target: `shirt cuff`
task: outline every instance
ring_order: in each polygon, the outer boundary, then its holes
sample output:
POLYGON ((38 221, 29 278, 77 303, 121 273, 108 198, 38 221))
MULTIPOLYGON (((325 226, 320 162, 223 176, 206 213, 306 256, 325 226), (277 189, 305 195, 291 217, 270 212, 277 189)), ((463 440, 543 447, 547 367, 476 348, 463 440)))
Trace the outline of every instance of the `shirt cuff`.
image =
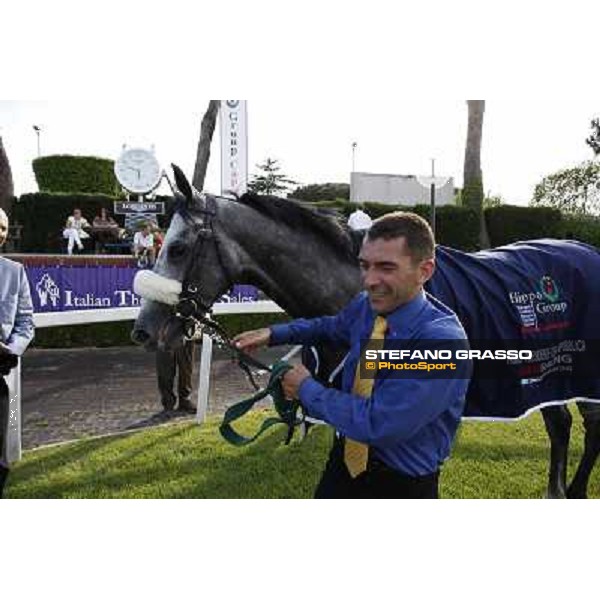
POLYGON ((307 377, 301 384, 298 391, 298 396, 302 405, 310 416, 321 419, 324 418, 319 409, 319 405, 321 404, 318 399, 319 396, 326 387, 311 377, 307 377))

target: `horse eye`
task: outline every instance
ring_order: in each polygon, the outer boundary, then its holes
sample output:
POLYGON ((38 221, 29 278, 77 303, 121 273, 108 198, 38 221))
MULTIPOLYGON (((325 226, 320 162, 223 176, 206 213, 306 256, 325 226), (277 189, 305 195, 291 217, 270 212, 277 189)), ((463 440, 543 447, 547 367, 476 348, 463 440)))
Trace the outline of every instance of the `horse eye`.
POLYGON ((169 257, 176 260, 182 258, 186 255, 187 251, 185 244, 181 243, 174 243, 168 248, 169 257))

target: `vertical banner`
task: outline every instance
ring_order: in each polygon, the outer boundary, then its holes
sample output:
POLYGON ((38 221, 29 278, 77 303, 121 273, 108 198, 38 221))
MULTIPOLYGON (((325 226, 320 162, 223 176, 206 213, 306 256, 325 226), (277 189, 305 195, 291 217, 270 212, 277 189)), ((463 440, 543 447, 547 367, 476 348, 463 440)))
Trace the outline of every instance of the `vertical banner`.
POLYGON ((247 191, 248 172, 247 129, 247 100, 222 100, 220 110, 221 158, 221 192, 223 196, 241 195, 247 191))

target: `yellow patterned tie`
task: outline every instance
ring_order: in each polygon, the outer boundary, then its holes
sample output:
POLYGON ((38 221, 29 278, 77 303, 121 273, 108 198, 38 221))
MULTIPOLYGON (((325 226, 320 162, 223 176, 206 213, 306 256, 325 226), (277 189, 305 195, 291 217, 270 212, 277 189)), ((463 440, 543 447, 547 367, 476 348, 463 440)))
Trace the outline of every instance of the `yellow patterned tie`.
MULTIPOLYGON (((344 461, 353 479, 366 470, 367 466, 369 449, 368 445, 348 438, 346 437, 344 447, 344 461)), ((373 389, 375 379, 376 369, 370 372, 374 375, 367 379, 362 379, 360 372, 360 359, 356 369, 352 393, 362 396, 366 399, 370 397, 373 389)), ((385 332, 387 328, 387 323, 385 318, 378 316, 375 321, 368 346, 369 349, 382 349, 384 345, 385 332)))

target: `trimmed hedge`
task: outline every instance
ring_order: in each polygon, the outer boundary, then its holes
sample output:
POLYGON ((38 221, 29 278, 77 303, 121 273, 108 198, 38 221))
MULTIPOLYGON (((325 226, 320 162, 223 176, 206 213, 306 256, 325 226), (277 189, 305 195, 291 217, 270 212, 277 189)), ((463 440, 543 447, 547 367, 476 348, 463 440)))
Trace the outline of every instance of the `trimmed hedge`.
POLYGON ((518 241, 545 238, 563 238, 562 214, 559 210, 547 207, 527 207, 508 205, 503 205, 486 209, 484 213, 492 247, 496 247, 518 241))
MULTIPOLYGON (((474 251, 478 249, 479 222, 477 212, 473 209, 451 205, 436 207, 436 239, 438 243, 464 251, 474 251)), ((430 205, 405 206, 384 204, 372 202, 358 203, 350 203, 343 200, 317 202, 310 205, 316 209, 335 210, 346 220, 357 208, 362 208, 374 219, 391 212, 398 211, 414 212, 429 221, 430 217, 430 205)))
POLYGON ((562 237, 566 239, 574 239, 594 246, 600 248, 600 218, 588 215, 581 215, 563 214, 562 219, 562 237))
POLYGON ((34 159, 32 165, 40 192, 83 193, 114 195, 119 194, 120 188, 114 174, 114 161, 104 158, 85 156, 59 155, 52 155, 34 159))
POLYGON ((31 347, 36 348, 65 348, 88 347, 108 347, 133 345, 130 337, 134 321, 120 321, 122 322, 101 323, 45 328, 36 329, 34 340, 31 347))
MULTIPOLYGON (((469 208, 449 205, 436 208, 436 239, 438 243, 443 245, 468 252, 479 250, 479 232, 480 220, 476 210, 469 208)), ((426 205, 425 212, 422 216, 429 221, 430 207, 426 205)))
POLYGON ((348 201, 350 196, 350 185, 346 183, 326 183, 324 184, 312 184, 300 187, 290 193, 288 197, 294 199, 312 203, 321 201, 342 200, 348 201))
MULTIPOLYGON (((19 222, 23 226, 21 246, 21 251, 27 253, 60 253, 64 246, 62 232, 67 218, 75 208, 80 208, 83 215, 91 224, 95 215, 99 214, 101 207, 107 208, 112 214, 114 201, 122 200, 122 197, 110 196, 99 194, 63 194, 35 193, 22 195, 13 208, 14 220, 19 222)), ((114 219, 123 227, 123 217, 118 215, 114 219)))
MULTIPOLYGON (((122 322, 88 324, 83 325, 43 328, 37 329, 32 347, 43 348, 107 347, 133 345, 130 337, 134 321, 120 321, 122 322)), ((268 326, 272 324, 288 321, 289 317, 283 313, 222 315, 215 318, 226 330, 232 336, 244 331, 268 326)))
POLYGON ((342 199, 336 199, 334 200, 324 200, 312 202, 297 200, 296 201, 305 206, 312 209, 331 209, 337 211, 341 216, 346 217, 357 208, 355 204, 351 204, 347 201, 342 199))

